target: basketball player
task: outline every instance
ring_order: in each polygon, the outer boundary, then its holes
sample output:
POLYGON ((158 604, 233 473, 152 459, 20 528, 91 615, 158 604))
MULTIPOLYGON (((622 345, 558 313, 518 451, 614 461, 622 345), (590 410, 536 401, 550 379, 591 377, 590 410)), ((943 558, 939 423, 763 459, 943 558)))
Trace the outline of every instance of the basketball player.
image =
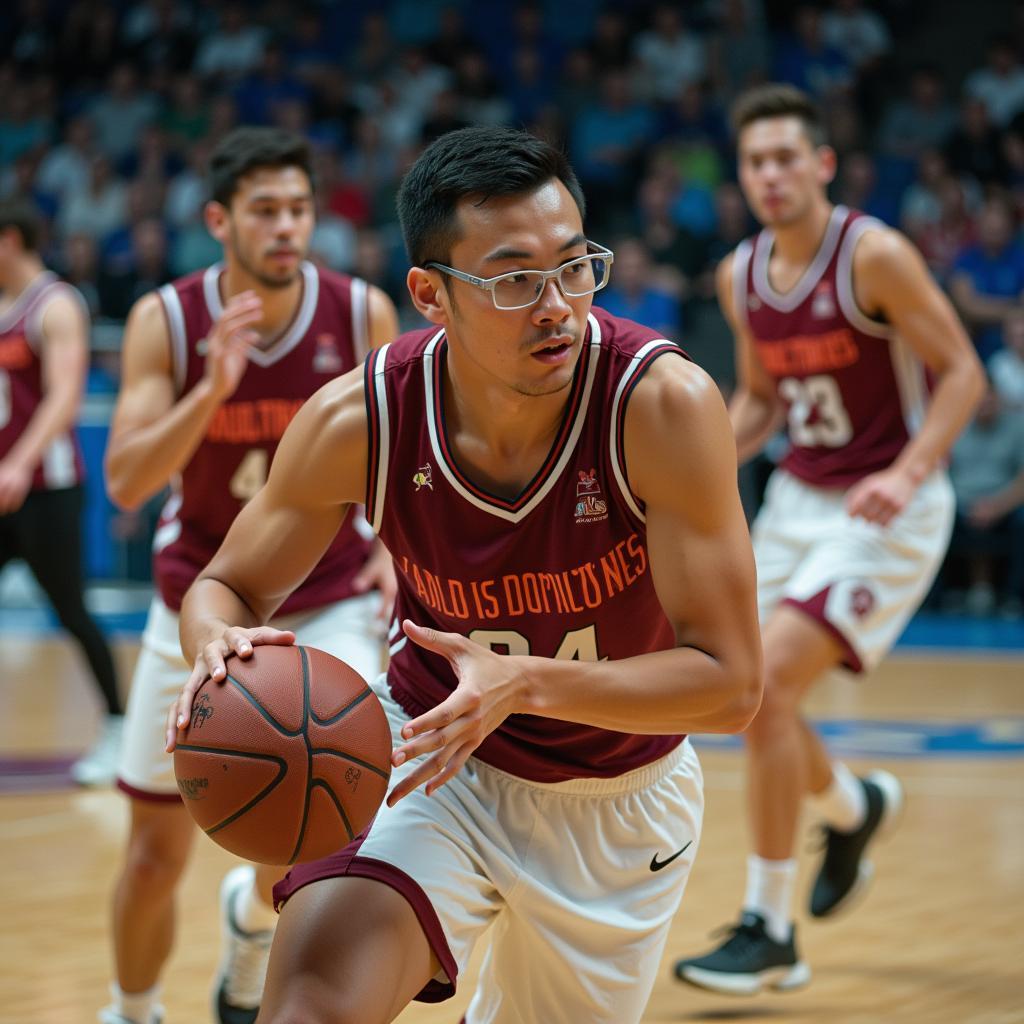
MULTIPOLYGON (((114 895, 114 935, 117 981, 102 1021, 147 1024, 160 1019, 157 982, 173 942, 176 891, 196 831, 176 789, 172 762, 162 749, 165 714, 188 672, 177 641, 177 614, 185 589, 209 560, 241 507, 259 491, 283 430, 301 404, 325 382, 357 365, 368 350, 398 333, 391 300, 363 282, 317 268, 304 259, 314 225, 310 154, 302 139, 278 130, 245 128, 226 136, 211 156, 211 201, 205 209, 207 227, 224 248, 224 262, 186 277, 140 299, 127 320, 121 388, 106 462, 109 491, 117 503, 133 508, 171 483, 171 493, 156 530, 154 572, 157 586, 130 695, 119 785, 131 799, 131 828, 125 862, 114 895)), ((280 609, 280 624, 296 631, 303 641, 342 657, 368 679, 379 673, 382 657, 378 611, 381 596, 369 591, 391 571, 383 548, 369 561, 370 545, 348 515, 310 573, 280 609)), ((273 927, 272 887, 284 870, 265 867, 236 869, 227 876, 221 894, 226 949, 217 981, 216 1008, 222 1024, 254 1021, 273 927)))
POLYGON ((262 625, 317 561, 351 503, 362 502, 394 559, 400 583, 389 670, 375 688, 392 721, 394 786, 368 833, 329 859, 295 867, 274 893, 283 908, 267 976, 261 1021, 390 1021, 414 998, 433 1002, 451 995, 476 941, 491 924, 493 939, 467 1022, 580 1021, 622 1024, 639 1021, 698 846, 703 802, 699 766, 685 732, 741 730, 760 700, 760 661, 752 554, 736 486, 733 438, 717 388, 671 341, 591 306, 593 294, 607 283, 613 255, 583 234, 584 201, 575 176, 562 154, 524 132, 481 126, 450 132, 426 149, 401 184, 399 212, 412 265, 407 281, 413 302, 433 328, 414 332, 370 355, 364 370, 332 383, 301 410, 286 433, 266 487, 239 516, 215 558, 186 596, 181 617, 183 647, 196 666, 167 724, 169 748, 203 678, 224 679, 224 654, 250 655, 255 643, 292 643, 293 634, 262 625))
POLYGON ((39 228, 38 214, 29 204, 13 199, 0 202, 0 569, 13 558, 24 559, 65 627, 80 646, 101 694, 106 714, 97 744, 71 767, 72 777, 83 786, 110 783, 114 778, 123 719, 113 660, 107 642, 84 606, 80 523, 83 501, 83 460, 74 428, 89 363, 89 315, 80 293, 45 268, 36 250, 39 228))
POLYGON ((738 99, 734 112, 741 186, 764 230, 724 259, 717 273, 719 301, 736 337, 738 386, 729 408, 741 460, 752 457, 785 419, 791 448, 772 477, 753 531, 765 659, 765 701, 747 732, 749 813, 753 842, 741 919, 724 943, 707 955, 677 962, 678 978, 719 992, 752 994, 767 982, 782 990, 806 983, 810 971, 796 952, 791 908, 798 818, 805 793, 827 826, 825 856, 812 889, 809 908, 813 917, 831 916, 871 877, 864 851, 898 812, 902 798, 899 782, 887 772, 857 778, 841 763, 831 763, 822 743, 800 712, 801 701, 828 670, 868 671, 890 650, 930 586, 949 541, 955 501, 943 467, 949 447, 971 416, 984 382, 967 335, 915 249, 897 232, 853 210, 829 204, 825 191, 835 172, 835 154, 824 143, 821 118, 807 97, 789 86, 766 85, 738 99), (935 381, 929 401, 926 374, 935 381))

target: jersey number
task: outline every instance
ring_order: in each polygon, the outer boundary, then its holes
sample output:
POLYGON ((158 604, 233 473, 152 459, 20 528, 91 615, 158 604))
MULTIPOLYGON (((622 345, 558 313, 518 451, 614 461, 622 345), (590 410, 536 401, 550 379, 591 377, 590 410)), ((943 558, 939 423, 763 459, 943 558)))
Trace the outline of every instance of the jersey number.
POLYGON ((11 403, 11 395, 10 378, 6 371, 0 369, 0 429, 4 428, 8 423, 10 419, 12 410, 11 403))
MULTIPOLYGON (((470 632, 469 639, 481 646, 502 654, 527 656, 531 654, 529 639, 517 631, 507 630, 490 630, 478 629, 470 632)), ((596 630, 594 624, 566 633, 554 657, 560 660, 575 660, 593 662, 601 660, 598 653, 596 630)))
POLYGON ((231 496, 243 503, 250 501, 266 482, 269 462, 268 452, 263 449, 251 449, 244 457, 229 482, 229 492, 231 496))
POLYGON ((801 447, 824 447, 837 448, 848 444, 853 436, 853 429, 838 385, 834 377, 827 375, 815 375, 802 380, 790 377, 782 379, 778 385, 780 394, 789 405, 788 426, 790 437, 794 444, 801 447))

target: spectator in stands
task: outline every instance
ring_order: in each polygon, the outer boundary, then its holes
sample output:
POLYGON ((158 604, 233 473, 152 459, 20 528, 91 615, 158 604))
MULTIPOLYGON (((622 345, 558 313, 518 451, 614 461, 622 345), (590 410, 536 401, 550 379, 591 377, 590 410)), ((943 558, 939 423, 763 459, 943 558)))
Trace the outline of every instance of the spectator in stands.
POLYGON ((1008 616, 1020 616, 1024 591, 1024 414, 1004 408, 994 388, 990 387, 973 421, 964 431, 952 449, 950 474, 957 497, 957 517, 950 551, 952 557, 965 556, 967 561, 969 585, 965 607, 971 614, 988 615, 999 603, 995 559, 1005 563, 1007 568, 1002 608, 1008 616))
POLYGON ((85 301, 92 319, 102 314, 98 284, 99 269, 98 246, 92 237, 82 234, 74 234, 65 238, 59 252, 56 263, 62 278, 78 290, 85 301))
POLYGON ((99 281, 99 296, 103 315, 120 320, 125 319, 136 300, 174 278, 169 262, 169 246, 166 228, 162 220, 151 217, 133 221, 130 227, 131 248, 126 257, 114 264, 112 269, 101 273, 99 281))
POLYGON ((97 148, 115 163, 130 155, 137 146, 144 127, 156 120, 160 112, 159 102, 155 96, 141 89, 137 70, 130 63, 120 63, 110 72, 106 89, 87 108, 95 129, 97 148))
POLYGON ((126 223, 127 199, 124 183, 114 175, 110 160, 105 155, 97 155, 92 160, 88 182, 85 188, 73 192, 61 206, 57 219, 58 232, 64 236, 78 233, 87 234, 98 242, 126 223))
POLYGON ((589 54, 595 66, 605 70, 610 69, 626 69, 631 62, 633 45, 623 12, 614 8, 606 8, 599 13, 595 21, 588 46, 589 54))
POLYGON ((953 268, 950 280, 950 291, 962 314, 972 327, 976 346, 981 357, 986 361, 1003 346, 1001 327, 1005 315, 1024 301, 1024 245, 1015 239, 1014 213, 1007 199, 999 194, 992 194, 983 204, 978 217, 978 242, 962 251, 953 268))
POLYGON ((239 118, 243 123, 255 125, 268 125, 274 120, 274 108, 280 103, 297 100, 305 104, 310 96, 306 85, 292 73, 286 64, 283 49, 275 43, 270 43, 264 47, 259 64, 246 75, 233 90, 239 118))
POLYGON ((961 102, 958 124, 946 147, 946 155, 952 169, 956 172, 970 175, 982 184, 1002 185, 1006 177, 1006 168, 1001 148, 999 133, 990 122, 986 107, 980 99, 968 97, 961 102))
POLYGON ((171 103, 162 115, 159 123, 167 133, 172 144, 186 159, 190 159, 190 148, 206 135, 209 129, 210 116, 199 79, 190 73, 178 75, 173 82, 171 103))
POLYGON ((699 82, 705 77, 707 70, 707 57, 705 40, 694 33, 687 30, 679 5, 663 3, 655 7, 651 19, 651 27, 637 35, 633 51, 637 69, 637 93, 644 98, 665 103, 673 100, 686 85, 699 82))
POLYGON ((637 238, 624 238, 614 245, 615 261, 614 277, 601 296, 600 306, 615 316, 623 317, 642 324, 668 338, 681 337, 681 296, 677 276, 654 265, 645 244, 637 238))
POLYGON ((1004 408, 1024 415, 1024 305, 1013 307, 1004 317, 1002 328, 1004 347, 993 355, 989 363, 989 371, 993 387, 1004 408))
POLYGON ((86 188, 90 175, 90 165, 95 152, 93 144, 93 127, 91 119, 83 114, 70 119, 64 127, 63 142, 49 150, 41 162, 36 180, 37 187, 59 203, 75 192, 86 188))
POLYGON ((973 210, 975 200, 970 193, 969 185, 948 173, 937 186, 939 212, 937 220, 921 224, 913 238, 934 275, 944 286, 948 286, 948 280, 956 261, 962 253, 976 242, 976 222, 973 210))
POLYGON ((977 99, 983 103, 991 123, 997 128, 1005 127, 1016 114, 1024 109, 1024 68, 1010 38, 998 35, 990 40, 986 67, 976 71, 967 78, 964 88, 965 95, 977 99))
POLYGON ((192 69, 204 79, 230 83, 239 80, 259 65, 266 42, 266 31, 251 20, 245 4, 232 2, 225 5, 221 10, 219 27, 200 42, 192 69))
POLYGON ((821 34, 825 44, 841 52, 850 66, 859 72, 876 65, 892 46, 892 40, 887 24, 877 12, 864 7, 862 0, 833 0, 831 7, 823 16, 821 34))
POLYGON ((776 56, 775 76, 778 80, 791 84, 825 102, 835 94, 847 91, 855 79, 848 61, 842 52, 825 41, 822 35, 822 15, 818 8, 804 4, 796 10, 793 20, 793 31, 780 45, 776 56))
POLYGON ((875 159, 864 150, 845 154, 835 190, 835 198, 837 202, 871 215, 892 226, 896 226, 900 217, 896 197, 880 187, 875 159))
POLYGON ((885 111, 878 135, 878 145, 882 152, 889 156, 918 160, 927 149, 943 149, 957 128, 957 113, 945 96, 943 83, 937 68, 926 64, 915 69, 911 75, 906 95, 893 101, 885 111))
POLYGON ((729 105, 740 92, 765 80, 771 63, 768 40, 765 33, 750 17, 747 0, 725 0, 721 23, 711 38, 709 50, 709 67, 714 90, 724 107, 729 105))
POLYGON ((51 136, 52 126, 35 107, 29 81, 19 80, 14 83, 13 88, 4 95, 4 104, 0 108, 0 165, 12 162, 19 157, 46 144, 51 136))

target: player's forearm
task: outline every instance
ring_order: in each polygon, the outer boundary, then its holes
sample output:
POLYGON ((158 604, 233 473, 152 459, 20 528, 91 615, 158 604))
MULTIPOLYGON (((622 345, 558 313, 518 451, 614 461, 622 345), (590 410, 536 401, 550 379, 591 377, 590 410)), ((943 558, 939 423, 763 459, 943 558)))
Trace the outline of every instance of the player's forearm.
POLYGON ((733 397, 729 405, 729 416, 736 442, 738 463, 742 464, 757 455, 783 425, 783 411, 779 403, 767 400, 751 391, 740 389, 733 397))
POLYGON ((48 391, 24 430, 8 454, 8 459, 28 470, 35 470, 52 441, 74 427, 80 403, 80 388, 76 386, 56 389, 48 391))
POLYGON ((191 586, 184 597, 179 618, 179 637, 183 653, 188 662, 192 663, 204 646, 222 636, 225 629, 230 626, 253 627, 261 624, 251 608, 230 586, 218 579, 200 576, 191 586))
POLYGON ((985 389, 985 377, 975 353, 965 351, 940 377, 931 399, 928 412, 918 433, 905 447, 895 463, 896 468, 903 470, 918 484, 935 470, 945 458, 956 439, 972 417, 985 389))
POLYGON ((523 659, 525 712, 622 732, 653 735, 696 732, 729 733, 744 730, 760 706, 762 687, 760 663, 757 655, 737 656, 734 662, 725 662, 694 648, 682 647, 615 661, 588 662, 531 657, 523 659))
POLYGON ((164 488, 176 474, 184 468, 203 439, 210 422, 221 402, 202 380, 157 421, 116 435, 111 439, 106 458, 106 477, 108 493, 117 506, 128 509, 137 507, 164 488))

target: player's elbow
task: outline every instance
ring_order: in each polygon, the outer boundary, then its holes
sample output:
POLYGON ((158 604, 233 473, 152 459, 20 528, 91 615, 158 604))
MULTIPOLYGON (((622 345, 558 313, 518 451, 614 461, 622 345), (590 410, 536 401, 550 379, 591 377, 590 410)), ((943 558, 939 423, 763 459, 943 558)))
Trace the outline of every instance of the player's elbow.
POLYGON ((105 467, 105 480, 107 494, 113 504, 122 511, 129 512, 135 511, 144 503, 148 496, 142 489, 135 485, 129 474, 125 473, 116 460, 108 458, 105 467))
POLYGON ((754 719, 760 707, 763 694, 763 674, 759 664, 733 672, 731 680, 731 693, 722 711, 720 732, 735 733, 744 731, 754 719))

